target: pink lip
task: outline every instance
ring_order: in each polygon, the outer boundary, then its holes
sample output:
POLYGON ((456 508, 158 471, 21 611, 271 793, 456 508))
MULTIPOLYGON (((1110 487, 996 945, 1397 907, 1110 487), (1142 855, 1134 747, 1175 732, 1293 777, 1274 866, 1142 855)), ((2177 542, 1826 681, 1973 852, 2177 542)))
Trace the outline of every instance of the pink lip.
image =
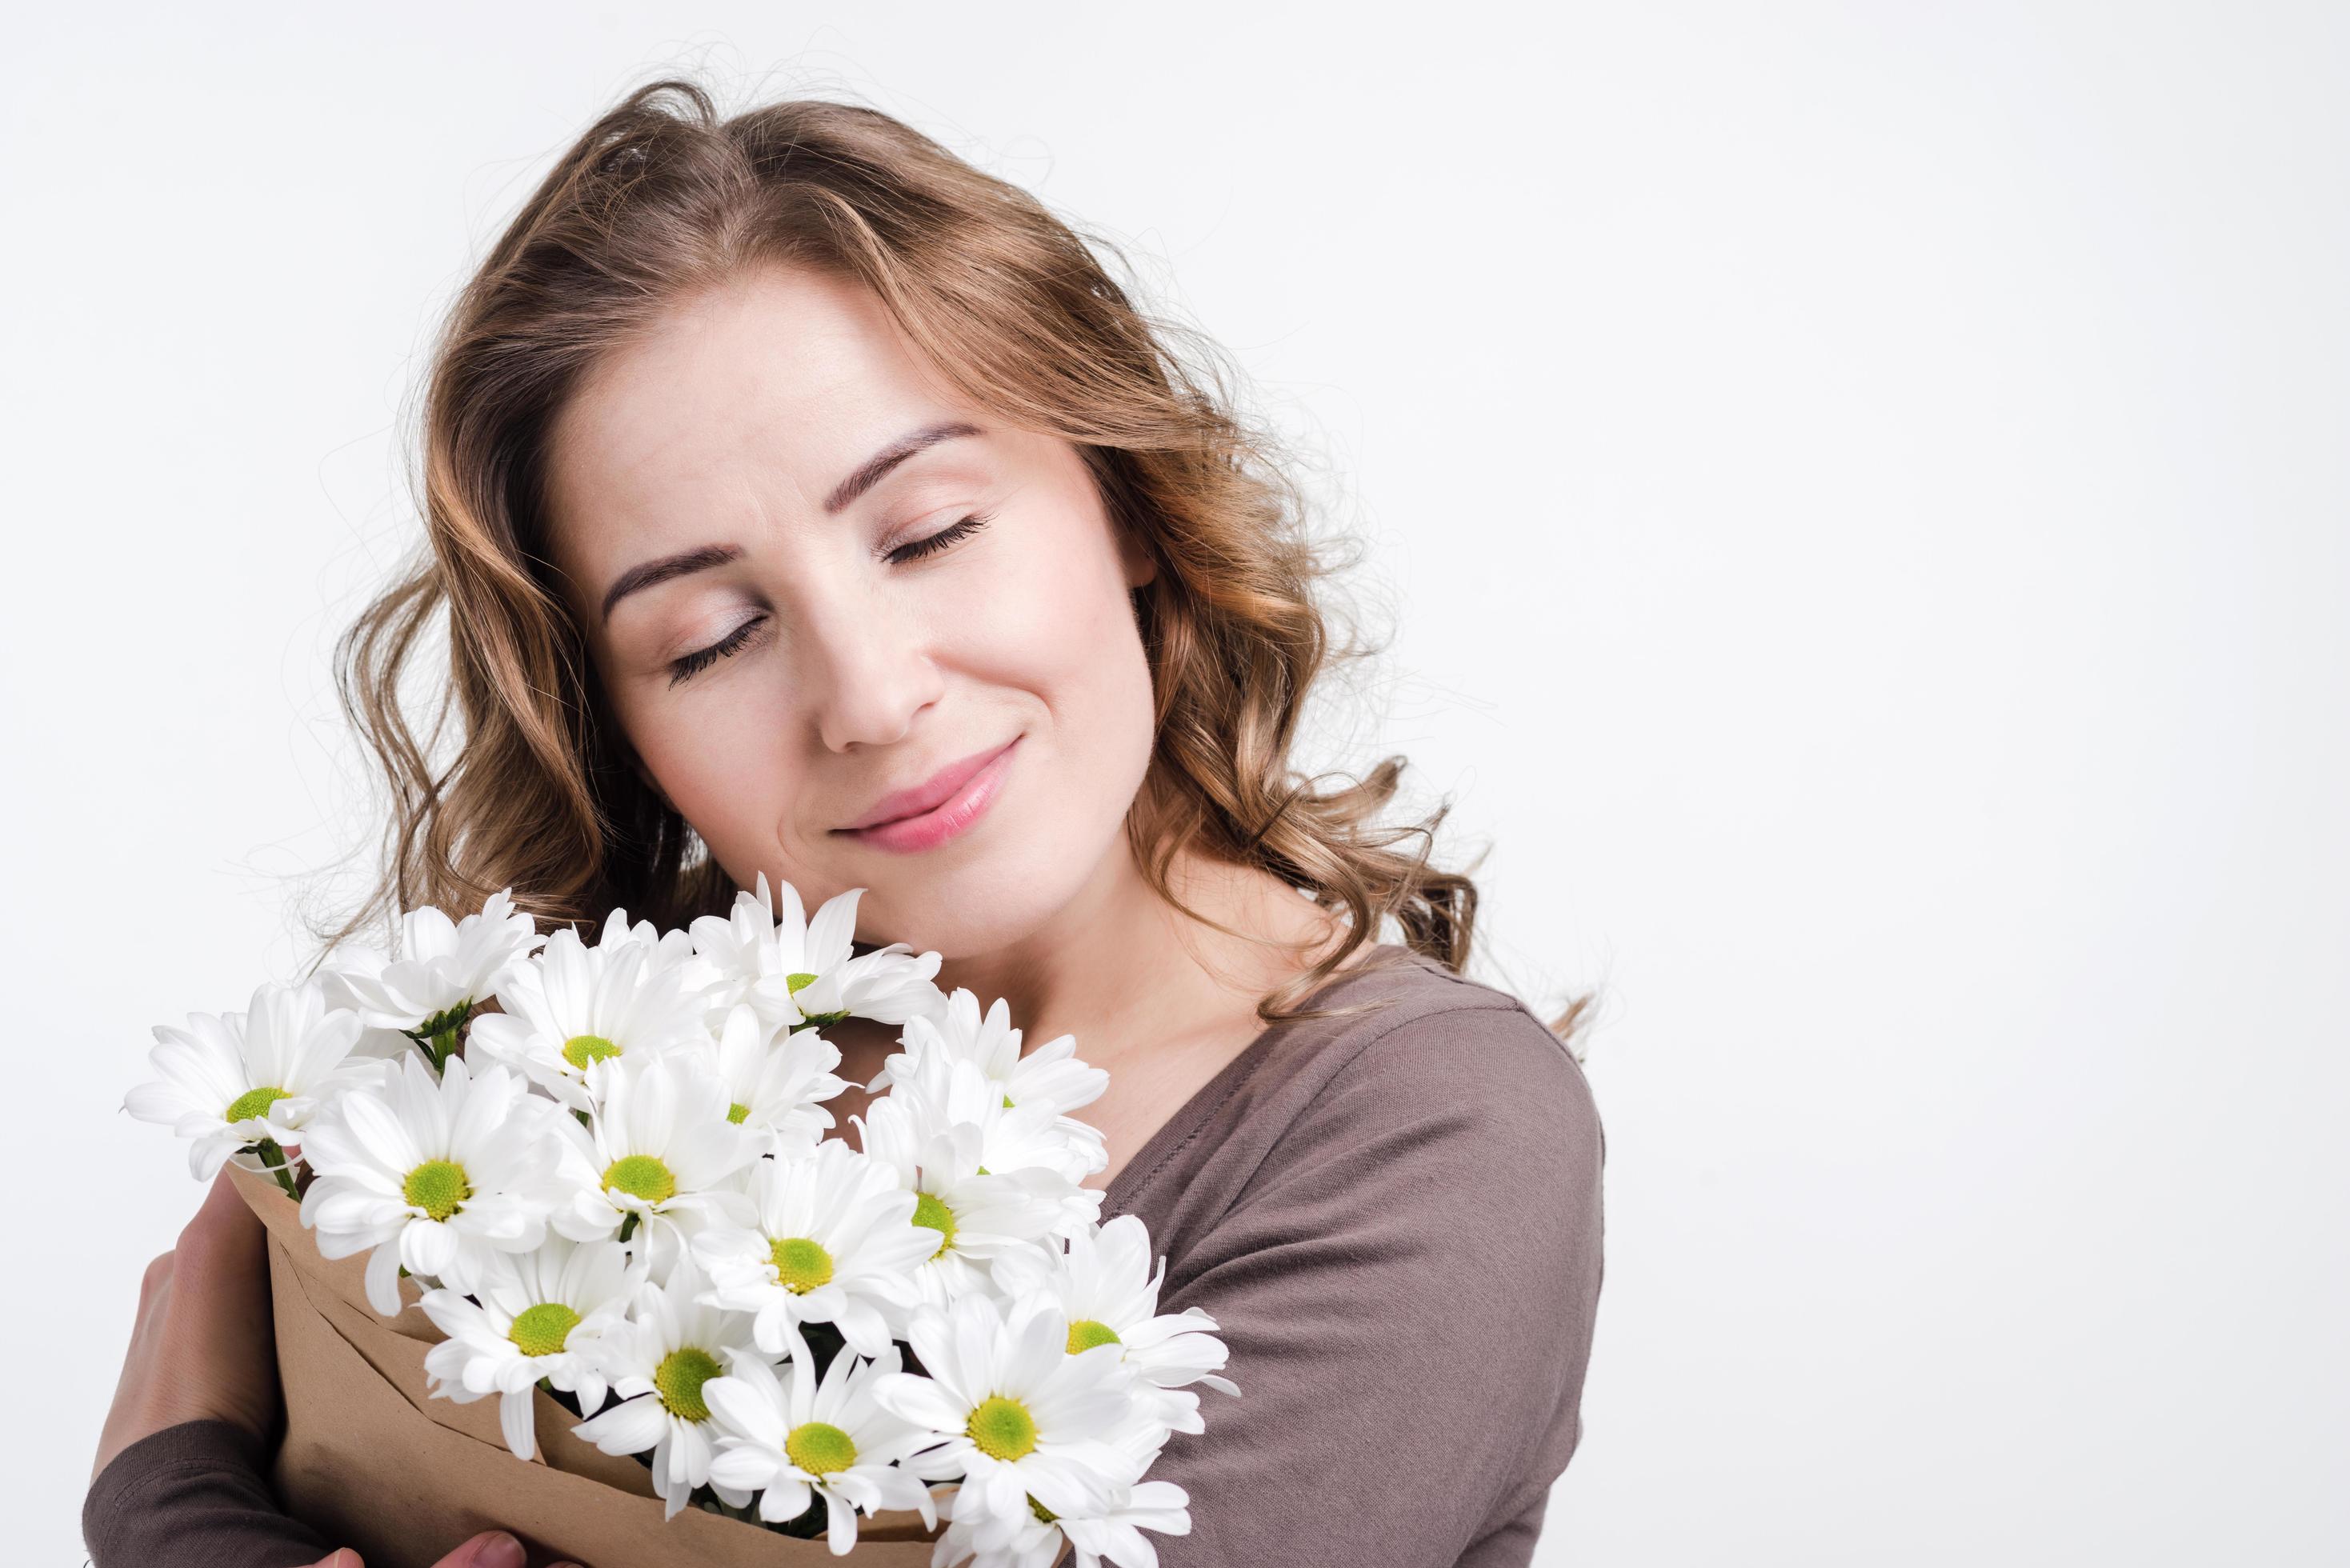
POLYGON ((1011 754, 1021 736, 998 748, 968 756, 946 767, 919 785, 887 795, 856 824, 834 830, 875 847, 901 852, 931 848, 954 838, 976 822, 998 792, 1011 754))

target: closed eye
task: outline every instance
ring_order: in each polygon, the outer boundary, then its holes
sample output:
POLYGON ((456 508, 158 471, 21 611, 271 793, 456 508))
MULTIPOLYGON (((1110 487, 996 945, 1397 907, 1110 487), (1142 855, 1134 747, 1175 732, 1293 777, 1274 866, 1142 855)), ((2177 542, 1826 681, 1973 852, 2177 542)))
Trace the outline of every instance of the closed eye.
POLYGON ((884 559, 893 565, 918 559, 943 550, 983 527, 992 520, 992 514, 973 514, 922 539, 900 545, 886 554, 884 559))
POLYGON ((671 663, 672 687, 686 680, 718 659, 739 651, 768 618, 763 613, 754 617, 714 644, 681 657, 671 663))
MULTIPOLYGON (((721 659, 735 654, 748 644, 769 618, 764 613, 754 617, 714 644, 676 659, 670 665, 672 687, 686 681, 721 659)), ((972 514, 924 538, 896 547, 882 557, 890 564, 900 564, 937 554, 989 524, 993 514, 972 514)))

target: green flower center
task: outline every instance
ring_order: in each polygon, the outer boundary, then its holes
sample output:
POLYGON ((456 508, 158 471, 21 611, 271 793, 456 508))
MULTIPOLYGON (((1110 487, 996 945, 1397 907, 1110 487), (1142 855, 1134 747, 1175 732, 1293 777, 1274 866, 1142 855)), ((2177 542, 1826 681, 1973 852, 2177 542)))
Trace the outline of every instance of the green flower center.
POLYGON ((535 1357, 555 1354, 564 1349, 569 1332, 581 1322, 580 1314, 565 1303, 549 1302, 532 1305, 514 1318, 507 1336, 525 1355, 535 1357))
POLYGON ((585 1071, 592 1063, 621 1055, 621 1047, 607 1038, 591 1034, 580 1034, 568 1039, 561 1049, 562 1057, 575 1068, 585 1071))
POLYGON ((787 975, 786 980, 789 993, 795 996, 819 979, 816 974, 806 972, 794 972, 787 975))
POLYGON ((608 1189, 616 1189, 648 1204, 659 1204, 673 1197, 677 1189, 675 1176, 660 1158, 647 1155, 631 1155, 611 1162, 603 1176, 602 1186, 608 1189))
POLYGON ((739 1102, 731 1104, 726 1117, 730 1123, 740 1125, 745 1121, 750 1108, 747 1105, 739 1102))
POLYGON ((931 1257, 941 1256, 952 1243, 957 1230, 951 1210, 932 1193, 921 1192, 917 1194, 917 1205, 911 1220, 913 1225, 932 1230, 941 1233, 942 1240, 931 1257))
POLYGON ((1002 1096, 1001 1108, 1009 1110, 1015 1108, 1014 1102, 1008 1094, 1002 1096))
POLYGON ((408 1173, 403 1185, 403 1200, 411 1207, 422 1209, 432 1220, 446 1220, 473 1195, 463 1167, 452 1161, 436 1158, 425 1161, 408 1173))
POLYGON ((667 1410, 685 1419, 699 1422, 709 1420, 710 1412, 702 1397, 702 1386, 721 1374, 721 1367, 710 1352, 688 1345, 671 1352, 657 1366, 653 1378, 657 1392, 667 1410))
POLYGON ((820 1477, 847 1469, 855 1464, 858 1449, 849 1435, 837 1427, 824 1422, 811 1421, 794 1428, 786 1437, 785 1452, 790 1460, 802 1469, 820 1477))
POLYGON ((1003 1396, 993 1396, 976 1407, 968 1418, 966 1433, 980 1450, 999 1461, 1013 1462, 1032 1451, 1036 1447, 1036 1428, 1032 1416, 1020 1401, 1003 1396))
POLYGON ((1066 1348, 1069 1355, 1076 1355, 1101 1345, 1120 1343, 1120 1336, 1107 1324, 1095 1320, 1078 1319, 1069 1324, 1066 1348))
POLYGON ((794 1293, 805 1293, 833 1280, 834 1261, 828 1251, 816 1241, 805 1238, 790 1238, 771 1241, 771 1259, 780 1282, 794 1293))
POLYGON ((276 1087, 256 1087, 248 1090, 231 1102, 224 1114, 224 1122, 234 1124, 251 1118, 265 1116, 271 1106, 278 1100, 291 1097, 289 1091, 276 1087))
POLYGON ((1050 1525, 1057 1521, 1059 1516, 1048 1509, 1031 1495, 1029 1504, 1032 1513, 1040 1523, 1050 1525))

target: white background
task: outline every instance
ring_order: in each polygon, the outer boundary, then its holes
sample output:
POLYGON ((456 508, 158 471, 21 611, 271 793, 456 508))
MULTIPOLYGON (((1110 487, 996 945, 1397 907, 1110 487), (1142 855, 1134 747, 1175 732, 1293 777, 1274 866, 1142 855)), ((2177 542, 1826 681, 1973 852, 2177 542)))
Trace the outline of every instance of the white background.
POLYGON ((624 89, 663 67, 707 66, 735 102, 810 88, 876 103, 1124 244, 1163 301, 1232 348, 1271 412, 1321 453, 1395 641, 1331 765, 1399 749, 1485 861, 1487 977, 1541 997, 1606 985, 1589 1065, 1608 1134, 1607 1271, 1580 1452, 1556 1491, 1542 1564, 2304 1563, 2350 1553, 2345 1018, 2350 1015, 2350 29, 2339 6, 2025 5, 914 8, 776 5, 59 8, 14 24, 5 172, 5 615, 0 615, 11 1141, 5 1483, 17 1562, 78 1561, 77 1509, 142 1268, 197 1199, 179 1145, 116 1112, 160 1021, 234 1007, 297 961, 289 898, 371 835, 327 676, 328 643, 410 535, 394 422, 440 306, 556 151, 624 89))

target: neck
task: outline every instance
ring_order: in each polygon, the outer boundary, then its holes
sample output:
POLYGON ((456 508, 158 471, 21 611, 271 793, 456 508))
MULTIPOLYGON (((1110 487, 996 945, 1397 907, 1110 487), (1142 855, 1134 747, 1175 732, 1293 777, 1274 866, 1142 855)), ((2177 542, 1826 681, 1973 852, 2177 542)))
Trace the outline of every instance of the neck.
POLYGON ((1343 919, 1326 914, 1268 873, 1181 852, 1170 867, 1170 881, 1178 897, 1207 918, 1244 934, 1232 936, 1179 910, 1148 883, 1122 833, 1077 896, 1017 942, 943 962, 937 981, 943 989, 968 987, 984 1008, 1002 996, 1027 1046, 1074 1033, 1081 1058, 1113 1071, 1120 1056, 1253 1011, 1257 998, 1319 959, 1342 933, 1343 919))

